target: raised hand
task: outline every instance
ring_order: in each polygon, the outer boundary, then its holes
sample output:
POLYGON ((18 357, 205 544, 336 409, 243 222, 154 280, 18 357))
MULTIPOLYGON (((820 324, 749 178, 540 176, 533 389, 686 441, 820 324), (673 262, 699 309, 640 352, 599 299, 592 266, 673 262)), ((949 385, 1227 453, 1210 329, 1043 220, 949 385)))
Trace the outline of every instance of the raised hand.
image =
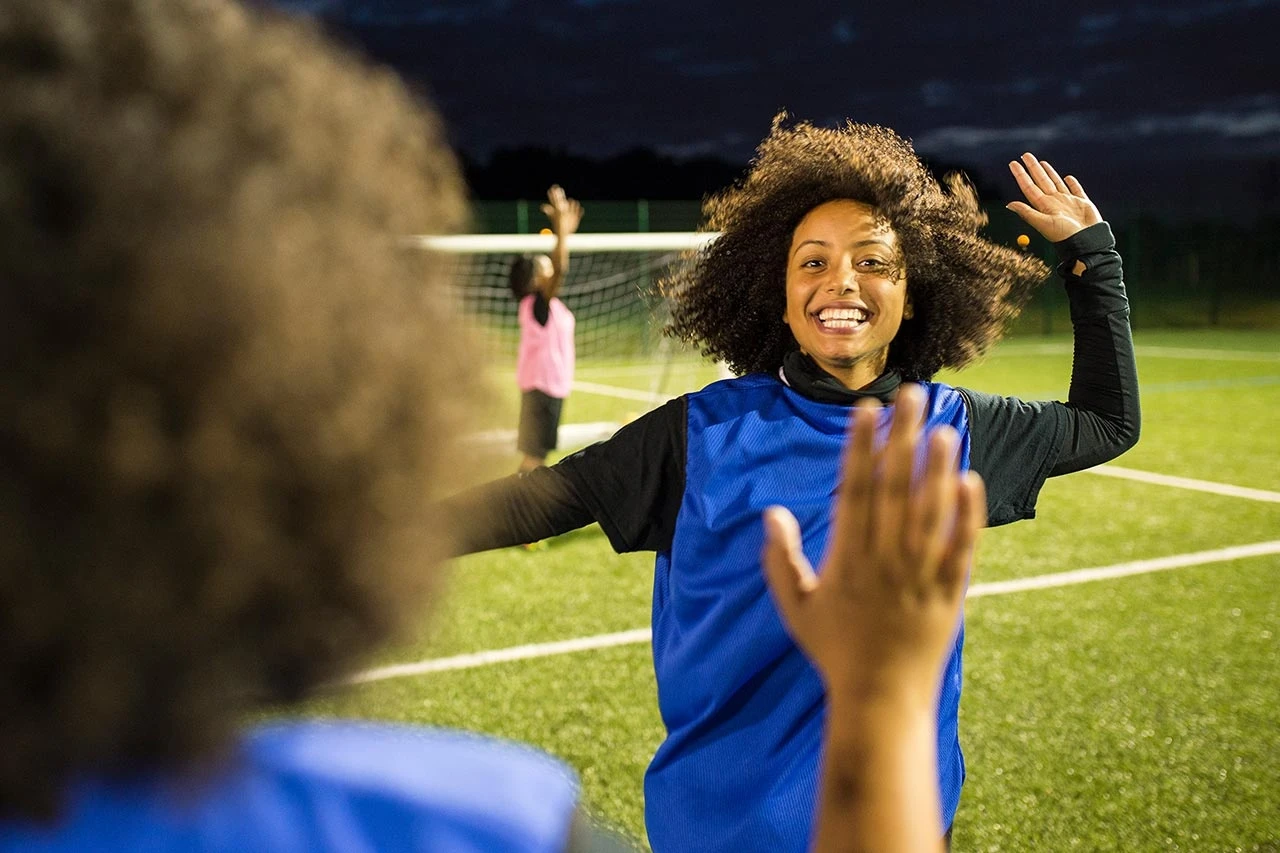
POLYGON ((938 681, 958 625, 966 575, 977 534, 985 522, 985 491, 979 475, 957 471, 958 435, 949 428, 936 428, 929 437, 923 474, 912 482, 926 397, 917 385, 904 385, 898 394, 888 439, 883 449, 875 449, 876 405, 855 408, 834 510, 833 530, 820 575, 815 574, 801 550, 799 525, 789 511, 773 506, 764 514, 767 537, 762 557, 767 579, 789 632, 821 673, 830 696, 887 697, 933 713, 938 681))
POLYGON ((582 205, 575 199, 568 198, 564 190, 558 185, 552 185, 548 191, 548 203, 541 204, 541 209, 551 222, 553 231, 557 234, 564 235, 575 233, 583 215, 582 205))
POLYGON ((1071 236, 1089 226, 1103 221, 1100 213, 1088 197, 1078 180, 1072 175, 1061 178, 1049 162, 1036 159, 1031 153, 1024 153, 1020 161, 1011 161, 1009 167, 1027 202, 1013 201, 1006 208, 1014 212, 1049 241, 1057 242, 1071 236))

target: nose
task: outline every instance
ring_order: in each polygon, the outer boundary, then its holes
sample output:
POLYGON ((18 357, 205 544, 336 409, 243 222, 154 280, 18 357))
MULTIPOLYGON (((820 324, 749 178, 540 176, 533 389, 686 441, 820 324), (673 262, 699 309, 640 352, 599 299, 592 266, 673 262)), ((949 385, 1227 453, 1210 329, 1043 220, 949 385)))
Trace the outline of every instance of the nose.
POLYGON ((842 294, 854 291, 858 288, 858 281, 856 273, 851 264, 841 264, 834 271, 831 290, 838 294, 842 294))

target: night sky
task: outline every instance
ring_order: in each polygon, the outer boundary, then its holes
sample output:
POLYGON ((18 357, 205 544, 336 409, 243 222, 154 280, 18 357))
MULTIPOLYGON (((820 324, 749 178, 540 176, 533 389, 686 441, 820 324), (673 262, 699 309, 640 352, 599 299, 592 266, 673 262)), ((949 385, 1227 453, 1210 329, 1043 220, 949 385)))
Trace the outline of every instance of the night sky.
POLYGON ((642 146, 679 158, 709 154, 744 164, 779 108, 818 124, 835 124, 848 118, 891 126, 932 159, 964 166, 986 184, 1013 193, 1004 163, 1027 149, 1078 175, 1103 210, 1251 218, 1280 204, 1280 0, 1225 0, 1221 2, 1049 2, 1017 4, 934 2, 835 3, 800 0, 759 3, 647 0, 275 0, 279 6, 321 16, 367 52, 423 86, 443 112, 457 148, 481 161, 497 148, 540 145, 600 158, 642 146))

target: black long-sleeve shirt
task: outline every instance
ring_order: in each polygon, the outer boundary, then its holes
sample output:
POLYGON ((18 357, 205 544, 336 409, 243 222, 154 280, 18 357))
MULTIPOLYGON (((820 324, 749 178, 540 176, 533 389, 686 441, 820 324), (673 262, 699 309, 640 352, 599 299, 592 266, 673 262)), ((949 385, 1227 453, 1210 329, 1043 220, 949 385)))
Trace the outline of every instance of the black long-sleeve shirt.
MULTIPOLYGON (((1036 500, 1045 478, 1078 471, 1115 458, 1136 443, 1140 428, 1137 375, 1121 263, 1109 225, 1100 222, 1055 245, 1067 290, 1074 335, 1074 354, 1068 401, 1028 401, 961 388, 970 420, 970 467, 983 476, 987 487, 989 524, 995 526, 1034 516, 1036 500), (1084 264, 1084 272, 1075 275, 1076 260, 1084 264)), ((574 453, 553 466, 474 487, 444 502, 455 534, 455 552, 460 554, 540 540, 599 521, 616 552, 670 549, 685 482, 687 400, 680 396, 620 429, 613 437, 574 453)), ((889 371, 862 391, 847 390, 804 355, 791 353, 780 370, 780 378, 798 392, 815 399, 851 405, 865 395, 891 400, 902 380, 889 371)))

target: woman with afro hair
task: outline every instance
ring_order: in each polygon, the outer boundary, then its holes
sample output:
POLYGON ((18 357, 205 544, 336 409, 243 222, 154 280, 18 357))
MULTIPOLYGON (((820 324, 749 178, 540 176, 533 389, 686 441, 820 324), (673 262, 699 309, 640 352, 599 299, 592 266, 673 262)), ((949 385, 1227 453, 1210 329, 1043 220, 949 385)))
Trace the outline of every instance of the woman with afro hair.
MULTIPOLYGON (((882 433, 903 383, 920 383, 925 394, 924 427, 957 430, 959 463, 986 480, 989 526, 1031 518, 1044 480, 1114 459, 1138 440, 1137 380, 1120 259, 1110 230, 1078 181, 1027 153, 1009 167, 1025 199, 1008 206, 1056 247, 1069 300, 1074 334, 1074 359, 1067 402, 1025 401, 934 383, 937 370, 963 368, 990 349, 1049 272, 1038 260, 980 237, 985 220, 973 188, 959 176, 937 182, 907 142, 888 129, 853 123, 825 130, 778 116, 742 181, 706 202, 707 227, 720 235, 663 284, 672 306, 671 333, 730 365, 739 376, 677 398, 550 468, 477 487, 451 500, 466 552, 533 541, 598 520, 616 551, 655 550, 652 640, 660 709, 668 733, 645 774, 646 825, 654 851, 803 850, 811 840, 826 703, 823 681, 791 639, 761 577, 762 512, 782 504, 798 519, 803 555, 815 563, 827 544, 847 418, 860 399, 881 402, 882 433)), ((957 728, 963 635, 960 623, 938 692, 936 757, 941 810, 918 816, 948 837, 965 775, 957 728)))

